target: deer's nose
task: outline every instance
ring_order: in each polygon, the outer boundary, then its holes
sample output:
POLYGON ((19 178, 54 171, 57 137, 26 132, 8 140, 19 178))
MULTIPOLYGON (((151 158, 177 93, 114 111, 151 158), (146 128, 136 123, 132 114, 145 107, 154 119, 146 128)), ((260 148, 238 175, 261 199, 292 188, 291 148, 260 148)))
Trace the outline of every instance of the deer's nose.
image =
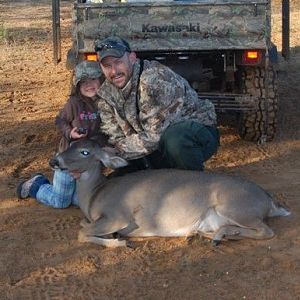
POLYGON ((52 168, 59 167, 59 162, 57 158, 52 158, 51 160, 50 158, 49 164, 52 168))

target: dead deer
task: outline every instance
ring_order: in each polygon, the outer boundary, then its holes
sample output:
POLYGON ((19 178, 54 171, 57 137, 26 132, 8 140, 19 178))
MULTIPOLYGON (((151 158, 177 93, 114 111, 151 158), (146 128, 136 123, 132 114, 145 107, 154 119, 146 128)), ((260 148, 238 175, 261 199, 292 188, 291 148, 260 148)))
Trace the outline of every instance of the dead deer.
POLYGON ((74 143, 64 152, 55 157, 50 163, 51 167, 80 172, 81 176, 77 181, 77 191, 81 209, 86 219, 81 222, 82 228, 79 233, 79 241, 97 243, 108 247, 125 246, 127 241, 114 238, 110 239, 106 236, 116 233, 120 236, 137 237, 147 237, 154 236, 167 237, 190 236, 199 233, 212 239, 213 243, 217 244, 223 239, 240 239, 244 238, 261 239, 268 239, 273 237, 274 233, 263 221, 266 217, 281 216, 287 216, 291 213, 279 204, 274 202, 269 194, 256 184, 243 179, 205 172, 170 169, 150 170, 140 171, 109 179, 101 174, 101 161, 105 167, 118 168, 128 165, 126 161, 118 156, 114 156, 103 151, 95 141, 84 139, 74 143))

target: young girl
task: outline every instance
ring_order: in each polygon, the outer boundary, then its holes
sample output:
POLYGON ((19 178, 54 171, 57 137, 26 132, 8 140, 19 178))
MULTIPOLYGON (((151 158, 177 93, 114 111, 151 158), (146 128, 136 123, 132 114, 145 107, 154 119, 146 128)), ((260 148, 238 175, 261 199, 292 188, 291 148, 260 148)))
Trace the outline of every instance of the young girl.
MULTIPOLYGON (((98 63, 93 61, 84 61, 76 66, 75 73, 74 87, 70 97, 67 102, 57 116, 55 123, 62 136, 58 148, 58 152, 62 152, 68 148, 70 142, 85 137, 96 137, 101 145, 104 146, 106 141, 105 137, 99 130, 101 121, 97 107, 96 100, 97 91, 103 82, 104 78, 98 63)), ((18 198, 23 199, 31 197, 46 205, 56 208, 66 208, 71 204, 78 205, 78 200, 75 191, 75 180, 67 171, 55 170, 52 185, 44 175, 40 174, 35 175, 30 179, 19 184, 17 188, 17 194, 18 198)))

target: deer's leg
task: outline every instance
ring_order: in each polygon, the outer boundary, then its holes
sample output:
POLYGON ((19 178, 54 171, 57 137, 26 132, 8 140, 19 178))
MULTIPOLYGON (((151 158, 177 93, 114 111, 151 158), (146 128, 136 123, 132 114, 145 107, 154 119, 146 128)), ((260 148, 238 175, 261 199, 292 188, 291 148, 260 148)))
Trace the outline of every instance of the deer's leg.
POLYGON ((245 238, 258 239, 269 239, 273 237, 274 235, 273 231, 265 224, 261 221, 257 223, 255 227, 251 228, 240 227, 235 225, 222 226, 213 236, 213 243, 216 245, 220 243, 223 238, 228 239, 241 239, 245 238))
POLYGON ((119 218, 109 218, 103 217, 92 223, 85 222, 81 225, 85 226, 79 231, 78 240, 81 242, 90 242, 102 245, 108 247, 115 247, 126 246, 126 241, 117 239, 112 239, 104 238, 103 236, 119 231, 127 227, 129 224, 125 219, 119 218))
POLYGON ((93 243, 104 246, 105 247, 124 247, 127 245, 125 240, 113 239, 102 238, 97 236, 91 236, 87 235, 81 230, 80 229, 78 236, 78 241, 81 242, 88 242, 93 243))
POLYGON ((117 232, 127 227, 130 223, 126 218, 123 218, 119 216, 114 218, 112 218, 102 217, 95 221, 90 223, 86 222, 84 222, 84 227, 80 230, 83 232, 87 235, 101 236, 117 232))
POLYGON ((80 225, 82 227, 86 227, 90 225, 91 224, 87 218, 85 218, 81 220, 80 225))

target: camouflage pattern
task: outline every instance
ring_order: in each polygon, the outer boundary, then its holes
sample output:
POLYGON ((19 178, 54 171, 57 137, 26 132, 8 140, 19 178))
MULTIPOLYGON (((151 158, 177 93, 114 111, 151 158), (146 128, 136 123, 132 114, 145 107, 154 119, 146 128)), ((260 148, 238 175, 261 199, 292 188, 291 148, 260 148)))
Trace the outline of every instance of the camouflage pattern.
POLYGON ((131 52, 131 49, 129 44, 124 40, 118 37, 114 36, 113 36, 103 40, 96 40, 95 43, 95 50, 97 53, 98 58, 100 61, 106 57, 110 56, 115 57, 121 57, 125 54, 126 50, 127 52, 131 52))
POLYGON ((80 81, 83 79, 96 79, 101 77, 102 75, 103 74, 98 62, 94 61, 83 61, 77 65, 75 69, 74 83, 75 87, 78 83, 80 81))
POLYGON ((108 82, 105 81, 98 93, 100 99, 98 105, 103 124, 101 128, 109 137, 109 142, 115 145, 121 152, 126 159, 135 159, 141 157, 150 153, 157 149, 161 135, 168 126, 188 119, 197 121, 205 125, 212 126, 216 125, 216 115, 213 104, 209 101, 204 99, 199 100, 196 92, 191 88, 186 80, 167 67, 155 61, 149 61, 145 60, 143 71, 140 77, 140 83, 138 88, 138 80, 140 69, 140 61, 136 62, 134 66, 133 75, 129 83, 121 90, 116 88, 108 82))
POLYGON ((134 51, 167 51, 227 49, 266 49, 270 33, 270 13, 269 2, 264 0, 258 0, 254 3, 247 0, 231 1, 227 0, 207 1, 189 2, 183 2, 172 1, 168 2, 138 3, 107 3, 90 5, 87 9, 85 5, 78 5, 76 30, 79 52, 85 52, 94 51, 94 41, 98 39, 102 40, 108 36, 117 35, 128 41, 134 51))

